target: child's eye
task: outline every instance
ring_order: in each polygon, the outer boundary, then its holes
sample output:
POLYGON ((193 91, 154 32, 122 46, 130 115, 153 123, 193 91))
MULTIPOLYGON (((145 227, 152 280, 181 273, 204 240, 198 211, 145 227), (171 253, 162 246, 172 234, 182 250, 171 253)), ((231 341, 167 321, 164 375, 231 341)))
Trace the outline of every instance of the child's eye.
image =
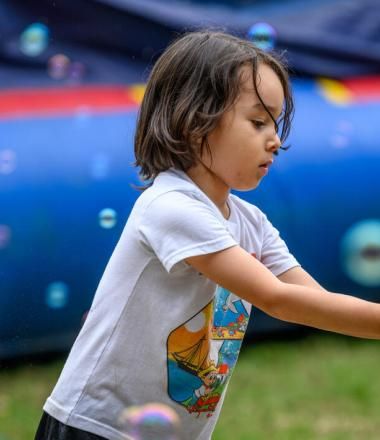
POLYGON ((266 124, 262 121, 257 120, 253 120, 251 121, 253 125, 257 128, 261 128, 266 124))

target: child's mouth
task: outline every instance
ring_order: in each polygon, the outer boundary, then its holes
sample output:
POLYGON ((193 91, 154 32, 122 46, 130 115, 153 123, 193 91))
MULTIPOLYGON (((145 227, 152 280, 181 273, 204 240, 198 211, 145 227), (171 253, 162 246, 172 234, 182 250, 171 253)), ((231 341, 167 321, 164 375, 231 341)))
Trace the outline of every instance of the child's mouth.
POLYGON ((265 175, 267 174, 269 170, 269 166, 265 165, 260 165, 259 167, 261 171, 262 174, 265 175))

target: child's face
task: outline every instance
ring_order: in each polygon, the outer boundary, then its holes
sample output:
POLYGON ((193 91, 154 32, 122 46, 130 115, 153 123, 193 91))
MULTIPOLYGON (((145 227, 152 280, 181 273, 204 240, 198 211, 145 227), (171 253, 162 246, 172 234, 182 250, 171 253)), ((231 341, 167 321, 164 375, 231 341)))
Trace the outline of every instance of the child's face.
POLYGON ((211 385, 215 382, 217 377, 215 372, 210 372, 210 373, 206 375, 203 379, 203 381, 206 386, 210 386, 211 385))
MULTIPOLYGON (((252 69, 248 66, 243 66, 241 70, 243 74, 239 97, 231 109, 223 115, 217 127, 209 134, 208 139, 212 158, 212 162, 206 149, 201 160, 211 170, 221 187, 231 188, 239 190, 248 190, 257 187, 261 180, 268 173, 268 168, 260 165, 273 161, 275 153, 282 144, 275 130, 275 125, 270 116, 261 105, 253 86, 252 69)), ((275 72, 267 65, 261 64, 258 69, 257 85, 258 91, 263 101, 271 112, 274 118, 278 119, 283 109, 284 95, 281 83, 275 72)))

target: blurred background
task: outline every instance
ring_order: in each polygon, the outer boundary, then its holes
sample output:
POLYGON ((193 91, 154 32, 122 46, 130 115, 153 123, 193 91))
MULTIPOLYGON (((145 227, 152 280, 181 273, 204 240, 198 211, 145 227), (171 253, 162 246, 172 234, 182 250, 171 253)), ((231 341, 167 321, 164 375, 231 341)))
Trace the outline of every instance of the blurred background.
MULTIPOLYGON (((22 440, 32 438, 43 404, 57 378, 66 355, 84 321, 98 283, 139 192, 132 185, 140 182, 134 165, 133 140, 137 112, 151 66, 170 41, 182 33, 206 27, 222 30, 251 40, 264 49, 282 54, 288 60, 296 106, 289 151, 281 153, 270 175, 254 192, 238 194, 265 211, 303 267, 328 290, 348 293, 374 301, 380 301, 380 138, 380 3, 376 0, 268 0, 264 1, 136 0, 0 0, 0 440, 22 440)), ((378 438, 380 419, 375 409, 379 407, 378 343, 313 332, 306 337, 304 328, 280 322, 255 311, 215 438, 221 440, 232 437, 237 439, 378 438), (236 434, 236 417, 242 417, 242 433, 236 434)))

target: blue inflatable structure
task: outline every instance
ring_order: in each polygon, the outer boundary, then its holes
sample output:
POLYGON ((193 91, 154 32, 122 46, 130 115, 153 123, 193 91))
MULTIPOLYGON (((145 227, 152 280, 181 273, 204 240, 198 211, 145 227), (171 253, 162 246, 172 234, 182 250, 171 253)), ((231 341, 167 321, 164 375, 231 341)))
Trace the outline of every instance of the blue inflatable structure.
MULTIPOLYGON (((98 283, 139 192, 132 186, 139 183, 137 170, 133 166, 133 140, 136 117, 149 62, 169 40, 176 29, 193 24, 196 8, 186 14, 182 11, 175 20, 159 2, 125 2, 117 9, 116 2, 77 2, 103 8, 119 22, 136 23, 144 18, 151 46, 140 47, 141 39, 136 41, 136 52, 145 55, 125 60, 120 56, 125 47, 115 46, 111 57, 108 50, 96 52, 90 47, 91 29, 78 29, 75 40, 70 27, 65 41, 63 28, 48 27, 50 33, 58 35, 52 44, 66 48, 67 59, 61 57, 54 74, 46 74, 49 59, 58 53, 49 45, 37 56, 15 50, 13 43, 26 30, 25 23, 33 23, 44 3, 28 9, 28 2, 13 1, 11 6, 3 6, 1 17, 10 17, 17 11, 16 27, 11 29, 8 20, 4 31, 8 37, 2 48, 0 85, 0 358, 69 349, 85 318, 98 283), (141 5, 149 3, 152 9, 141 10, 141 5), (106 64, 108 73, 101 73, 106 64)), ((359 52, 342 55, 338 67, 327 48, 324 61, 331 74, 322 77, 322 72, 308 71, 307 56, 314 54, 290 43, 290 34, 274 21, 280 20, 272 1, 267 13, 278 33, 279 44, 288 45, 295 73, 292 80, 296 104, 296 112, 288 152, 281 151, 269 173, 257 190, 238 194, 262 209, 277 228, 298 260, 323 286, 332 291, 345 292, 375 301, 380 301, 380 146, 378 132, 380 109, 380 78, 375 56, 368 55, 364 64, 359 62, 359 52), (353 60, 353 72, 347 71, 350 55, 353 60), (301 51, 306 58, 301 64, 301 51)), ((249 334, 261 334, 294 327, 255 311, 254 324, 250 326, 249 334)), ((242 32, 242 25, 238 26, 241 10, 234 4, 237 16, 233 20, 236 32, 242 32)), ((220 2, 219 13, 223 16, 228 2, 220 2)), ((102 43, 108 48, 107 32, 102 43)))

